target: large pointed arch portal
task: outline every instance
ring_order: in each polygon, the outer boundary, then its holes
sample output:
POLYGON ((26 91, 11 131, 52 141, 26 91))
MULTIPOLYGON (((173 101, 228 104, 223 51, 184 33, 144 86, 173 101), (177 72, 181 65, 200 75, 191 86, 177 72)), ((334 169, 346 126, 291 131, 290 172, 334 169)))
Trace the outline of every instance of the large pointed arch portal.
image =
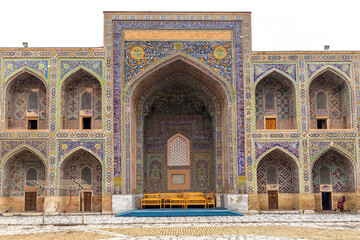
POLYGON ((174 15, 167 13, 157 13, 144 16, 128 14, 106 13, 106 30, 109 34, 105 38, 107 48, 106 59, 107 70, 112 72, 114 80, 114 181, 113 211, 129 209, 120 207, 120 202, 132 204, 130 208, 136 208, 136 195, 157 190, 146 187, 149 177, 159 190, 169 190, 169 182, 171 171, 181 167, 184 172, 175 175, 175 181, 183 182, 181 174, 190 177, 190 190, 214 191, 219 199, 218 203, 235 202, 230 197, 237 197, 236 204, 240 201, 247 207, 247 197, 232 196, 246 191, 245 177, 244 120, 243 59, 244 54, 250 55, 250 35, 249 20, 250 14, 244 13, 209 14, 205 13, 181 13, 174 15), (174 148, 173 156, 188 156, 178 152, 189 151, 189 165, 169 166, 167 162, 167 141, 177 135, 172 147, 179 143, 180 148, 174 148), (173 101, 176 91, 182 92, 179 102, 173 101), (180 105, 195 110, 188 114, 180 114, 186 109, 180 105), (183 123, 174 119, 177 115, 186 118, 183 123), (160 111, 157 107, 161 102, 168 104, 160 111), (172 118, 164 120, 165 109, 172 118), (155 138, 151 130, 157 131, 159 139, 155 138), (200 172, 192 172, 193 168, 200 168, 200 172), (183 147, 188 139, 189 149, 183 147), (165 101, 161 100, 162 96, 166 96, 165 101), (119 201, 119 208, 114 204, 119 201), (175 108, 173 102, 179 105, 175 108), (219 200, 224 195, 224 201, 219 200), (160 154, 150 156, 147 154, 160 154), (188 119, 193 119, 191 124, 188 119))
POLYGON ((229 165, 228 122, 228 112, 223 110, 228 108, 228 97, 222 85, 214 79, 208 77, 198 68, 181 59, 175 59, 138 81, 130 97, 129 106, 130 112, 130 162, 131 170, 129 178, 133 193, 181 190, 225 192, 229 190, 228 169, 229 165), (189 148, 189 163, 181 166, 170 166, 166 160, 171 153, 167 147, 168 140, 178 133, 190 141, 189 148), (185 180, 181 189, 171 181, 177 177, 185 180))

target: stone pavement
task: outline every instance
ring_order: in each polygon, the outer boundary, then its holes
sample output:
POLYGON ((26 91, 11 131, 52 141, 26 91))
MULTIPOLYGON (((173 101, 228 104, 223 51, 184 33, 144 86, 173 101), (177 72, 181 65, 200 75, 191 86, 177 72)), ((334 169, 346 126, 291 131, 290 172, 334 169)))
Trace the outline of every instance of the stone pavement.
POLYGON ((49 239, 53 240, 76 239, 157 239, 165 240, 176 239, 188 240, 193 239, 201 240, 206 239, 360 239, 360 214, 333 213, 325 214, 271 214, 246 215, 242 217, 161 217, 154 218, 118 217, 112 215, 85 215, 85 225, 81 225, 81 215, 54 215, 46 216, 45 226, 42 226, 42 216, 0 216, 0 240, 15 239, 49 239))

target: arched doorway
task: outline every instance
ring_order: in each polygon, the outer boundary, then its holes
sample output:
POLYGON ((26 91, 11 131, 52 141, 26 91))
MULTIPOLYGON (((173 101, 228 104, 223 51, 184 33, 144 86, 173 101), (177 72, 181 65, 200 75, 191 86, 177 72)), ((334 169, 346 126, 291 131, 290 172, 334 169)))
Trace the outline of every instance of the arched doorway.
POLYGON ((351 128, 351 92, 347 82, 341 75, 329 69, 327 69, 314 78, 309 86, 310 124, 310 129, 346 129, 351 128))
POLYGON ((258 163, 256 172, 257 178, 257 190, 259 197, 260 209, 266 210, 269 209, 291 209, 296 208, 296 204, 293 200, 292 194, 299 193, 299 169, 297 164, 291 156, 279 149, 275 149, 263 157, 258 163))
POLYGON ((315 200, 315 204, 316 210, 331 210, 336 209, 337 200, 344 195, 355 191, 355 180, 353 164, 351 162, 345 155, 334 149, 330 149, 322 154, 315 162, 312 169, 313 192, 316 194, 315 200))
MULTIPOLYGON (((163 124, 162 132, 163 136, 161 149, 166 149, 166 142, 176 134, 180 134, 190 141, 190 151, 195 149, 192 140, 200 141, 202 139, 207 143, 202 145, 205 149, 202 156, 198 155, 198 164, 203 170, 197 174, 192 171, 196 164, 191 166, 196 152, 190 153, 190 166, 186 166, 190 173, 190 179, 194 179, 198 176, 199 181, 208 182, 208 187, 201 187, 220 193, 229 193, 229 189, 233 187, 233 178, 229 178, 229 172, 234 170, 229 168, 230 163, 229 154, 234 147, 228 143, 234 135, 233 129, 228 127, 232 118, 228 103, 232 101, 228 94, 228 86, 208 71, 185 57, 181 55, 164 62, 145 75, 141 76, 130 86, 125 99, 125 108, 129 110, 129 116, 125 111, 125 129, 129 129, 129 136, 126 132, 126 141, 130 143, 125 145, 126 149, 124 157, 131 168, 130 172, 126 174, 129 183, 127 187, 131 188, 131 193, 142 193, 146 190, 144 181, 150 174, 144 172, 151 167, 145 165, 146 160, 144 154, 149 152, 147 135, 153 128, 151 117, 153 112, 158 119, 162 112, 154 112, 153 106, 161 101, 168 105, 167 109, 173 111, 169 116, 177 117, 179 125, 187 126, 183 129, 168 127, 172 124, 163 124), (186 102, 191 105, 196 102, 196 112, 190 118, 195 119, 197 114, 199 120, 193 122, 192 128, 191 123, 181 122, 179 118, 188 118, 188 114, 179 114, 170 106, 172 102, 177 104, 186 102), (185 91, 186 94, 177 101, 168 101, 159 100, 163 96, 173 91, 185 91), (207 125, 207 131, 212 133, 207 137, 201 136, 193 137, 207 125), (209 181, 205 180, 207 166, 210 174, 209 181), (205 165, 204 161, 210 164, 205 165), (204 119, 204 123, 199 123, 204 119)), ((170 175, 166 176, 171 166, 164 165, 168 156, 163 154, 168 150, 163 150, 162 159, 155 155, 150 161, 156 162, 152 166, 157 165, 164 180, 161 189, 165 189, 170 175), (161 167, 157 162, 164 163, 161 167)), ((184 173, 174 175, 180 179, 188 173, 184 173)), ((154 143, 153 148, 160 147, 154 143)), ((190 189, 194 183, 190 183, 190 189)), ((202 153, 200 148, 198 153, 202 153)))
POLYGON ((61 180, 73 180, 74 182, 69 188, 60 190, 60 194, 63 198, 60 211, 73 212, 81 211, 81 198, 76 181, 82 180, 82 182, 86 182, 84 192, 84 211, 101 212, 102 210, 102 164, 94 155, 87 151, 82 149, 79 149, 66 158, 61 164, 60 171, 61 180))
POLYGON ((4 165, 3 170, 2 192, 2 196, 7 198, 5 205, 5 211, 13 212, 32 211, 42 211, 43 196, 41 198, 41 192, 36 185, 32 184, 38 180, 45 180, 46 173, 45 170, 45 166, 42 160, 38 156, 28 149, 24 149, 19 151, 9 158, 4 165))
POLYGON ((7 129, 25 129, 34 130, 47 128, 47 118, 48 114, 47 107, 48 100, 47 99, 47 90, 44 82, 33 74, 27 71, 23 71, 16 76, 15 78, 11 79, 6 88, 5 100, 6 104, 5 113, 5 124, 7 129))

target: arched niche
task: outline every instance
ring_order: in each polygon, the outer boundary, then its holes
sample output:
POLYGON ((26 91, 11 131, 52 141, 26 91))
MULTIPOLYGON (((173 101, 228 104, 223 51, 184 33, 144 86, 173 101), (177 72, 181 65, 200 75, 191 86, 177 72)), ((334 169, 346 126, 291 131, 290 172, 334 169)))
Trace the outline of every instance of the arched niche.
POLYGON ((256 170, 257 186, 257 193, 268 193, 269 185, 277 185, 275 186, 270 186, 272 190, 273 189, 281 193, 299 193, 299 168, 297 164, 293 158, 283 151, 279 149, 275 149, 267 154, 258 162, 256 170), (268 176, 269 173, 272 176, 268 176))
POLYGON ((255 93, 255 112, 256 124, 255 126, 257 130, 268 129, 297 129, 296 98, 296 90, 292 81, 283 74, 277 71, 272 71, 265 76, 256 84, 255 93))
POLYGON ((6 86, 5 99, 5 129, 25 129, 34 130, 47 128, 48 114, 48 103, 47 88, 43 80, 38 77, 33 73, 27 70, 25 70, 15 75, 12 79, 10 79, 6 86))
POLYGON ((75 212, 80 210, 80 201, 79 190, 77 182, 83 183, 84 191, 91 193, 91 211, 97 212, 102 211, 102 197, 103 193, 102 186, 102 178, 103 168, 101 162, 91 153, 83 149, 79 149, 71 154, 66 158, 63 161, 60 166, 60 181, 59 186, 60 190, 59 195, 63 197, 66 203, 62 207, 63 211, 70 212, 75 212), (92 179, 89 182, 89 176, 92 179), (86 184, 84 181, 81 180, 86 180, 86 184), (67 184, 63 184, 64 181, 67 184))
POLYGON ((65 79, 61 86, 61 129, 102 129, 102 89, 100 81, 90 73, 84 69, 80 68, 65 79))
POLYGON ((321 190, 321 185, 326 185, 326 191, 331 191, 337 193, 354 192, 356 186, 355 181, 354 168, 352 162, 345 155, 341 153, 335 149, 331 148, 319 156, 314 163, 312 169, 312 178, 313 192, 318 194, 321 190), (325 169, 329 169, 329 183, 321 182, 322 177, 320 173, 325 174, 325 169))
POLYGON ((331 69, 326 69, 315 76, 311 81, 309 88, 310 126, 311 129, 346 129, 351 128, 351 93, 347 81, 342 76, 331 69))

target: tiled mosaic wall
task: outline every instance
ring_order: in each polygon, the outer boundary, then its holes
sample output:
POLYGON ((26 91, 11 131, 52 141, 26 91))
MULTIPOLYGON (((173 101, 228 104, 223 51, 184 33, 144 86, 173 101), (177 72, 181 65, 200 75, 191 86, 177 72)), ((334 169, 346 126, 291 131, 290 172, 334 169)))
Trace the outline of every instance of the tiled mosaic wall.
MULTIPOLYGON (((1 111, 0 132, 1 152, 2 156, 1 163, 2 180, 7 172, 2 170, 5 164, 15 153, 24 149, 28 149, 44 158, 46 173, 45 178, 49 180, 49 188, 48 195, 53 196, 58 195, 58 181, 60 177, 60 164, 64 159, 60 152, 67 150, 67 157, 80 149, 85 149, 101 159, 102 171, 101 189, 104 195, 112 194, 113 185, 112 154, 112 115, 112 94, 110 90, 112 82, 109 78, 105 80, 104 65, 104 49, 61 49, 14 49, 0 49, 0 70, 1 86, 0 97, 1 111), (67 131, 60 128, 62 119, 60 106, 66 101, 61 93, 62 83, 79 73, 79 71, 84 71, 93 77, 98 83, 98 87, 94 89, 96 97, 94 102, 95 112, 94 118, 100 120, 102 127, 97 130, 77 130, 67 131), (19 90, 27 88, 37 88, 36 82, 43 83, 40 87, 40 103, 39 121, 46 117, 47 121, 42 131, 33 130, 13 131, 7 130, 8 126, 9 100, 6 96, 6 90, 11 88, 12 84, 18 88, 14 96, 16 101, 12 103, 22 109, 27 103, 26 96, 19 90), (33 83, 28 82, 29 77, 37 80, 33 83), (59 150, 60 142, 64 149, 59 150), (89 145, 89 141, 98 141, 89 145), (18 83, 25 80, 24 84, 18 83), (96 153, 101 152, 100 157, 96 153), (46 98, 44 95, 46 88, 46 98), (68 145, 63 144, 68 141, 68 145)), ((18 112, 17 108, 9 108, 13 111, 18 112)), ((24 129, 25 121, 22 127, 24 129)))
POLYGON ((43 162, 40 158, 30 151, 24 150, 19 153, 15 154, 3 167, 4 177, 3 175, 2 196, 5 197, 15 197, 24 196, 24 192, 26 184, 26 173, 28 169, 33 168, 37 170, 37 179, 44 180, 45 176, 45 167, 43 162))
MULTIPOLYGON (((245 68, 246 110, 246 139, 247 187, 249 193, 263 192, 263 188, 255 184, 257 164, 261 159, 266 159, 266 154, 278 148, 286 154, 295 158, 300 168, 299 176, 300 192, 310 193, 318 190, 313 182, 312 170, 318 166, 320 159, 330 156, 328 151, 334 151, 338 153, 345 153, 344 157, 349 160, 340 165, 348 175, 359 173, 359 162, 356 150, 359 127, 358 118, 358 98, 360 94, 357 90, 359 82, 359 55, 346 53, 310 53, 278 52, 258 53, 252 53, 250 64, 245 68), (274 71, 295 84, 296 90, 294 97, 298 119, 297 128, 293 130, 256 130, 256 120, 258 116, 258 100, 255 91, 255 86, 268 76, 273 75, 274 71), (311 123, 311 119, 315 119, 314 114, 314 92, 319 88, 329 88, 328 94, 329 98, 329 109, 332 109, 331 116, 341 118, 346 115, 346 127, 354 130, 343 130, 344 126, 327 130, 317 129, 310 130, 315 123, 311 123), (298 145, 295 149, 292 145, 298 145), (257 105, 251 104, 255 101, 257 105)), ((358 179, 352 179, 353 185, 358 185, 358 179)))

